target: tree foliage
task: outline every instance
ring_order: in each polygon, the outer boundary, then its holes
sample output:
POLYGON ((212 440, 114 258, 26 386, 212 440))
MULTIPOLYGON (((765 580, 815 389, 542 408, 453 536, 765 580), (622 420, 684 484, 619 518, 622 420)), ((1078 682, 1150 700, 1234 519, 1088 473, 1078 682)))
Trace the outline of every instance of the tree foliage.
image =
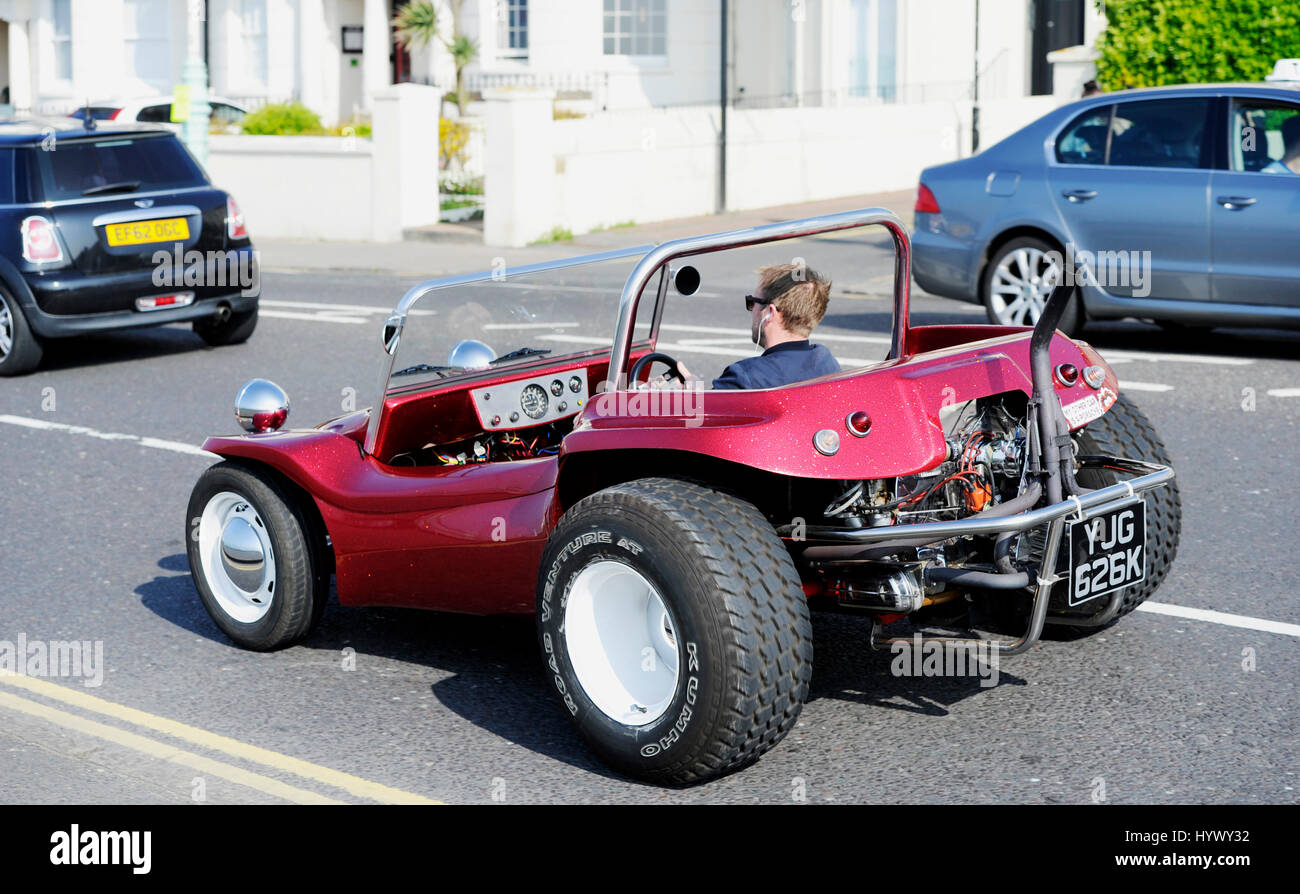
POLYGON ((1300 0, 1095 0, 1109 22, 1097 45, 1102 57, 1098 62, 1098 82, 1106 90, 1188 83, 1209 83, 1233 81, 1258 81, 1271 72, 1276 59, 1300 56, 1300 0))

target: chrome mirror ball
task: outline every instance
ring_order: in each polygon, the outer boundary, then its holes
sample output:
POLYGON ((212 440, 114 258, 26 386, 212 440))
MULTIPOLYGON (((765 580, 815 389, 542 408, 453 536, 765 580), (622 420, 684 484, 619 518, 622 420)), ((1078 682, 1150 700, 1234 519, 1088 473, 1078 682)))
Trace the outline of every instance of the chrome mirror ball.
POLYGON ((466 369, 486 369, 496 357, 496 353, 487 345, 480 341, 469 339, 458 341, 449 352, 448 365, 455 368, 466 369))
POLYGON ((285 422, 289 413, 290 405, 289 399, 285 391, 273 382, 263 379, 252 379, 239 390, 235 400, 235 415, 240 424, 246 431, 258 433, 278 430, 285 422))

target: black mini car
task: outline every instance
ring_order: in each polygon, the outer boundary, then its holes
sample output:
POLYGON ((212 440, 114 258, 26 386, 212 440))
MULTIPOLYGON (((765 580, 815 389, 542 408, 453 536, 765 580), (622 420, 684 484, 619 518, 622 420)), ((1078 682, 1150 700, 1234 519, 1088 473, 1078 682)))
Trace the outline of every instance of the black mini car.
POLYGON ((191 321, 195 332, 213 346, 245 341, 256 327, 260 281, 257 260, 234 198, 211 184, 206 174, 177 137, 166 129, 105 123, 89 128, 77 119, 0 121, 0 377, 28 372, 39 364, 45 340, 96 331, 191 321))

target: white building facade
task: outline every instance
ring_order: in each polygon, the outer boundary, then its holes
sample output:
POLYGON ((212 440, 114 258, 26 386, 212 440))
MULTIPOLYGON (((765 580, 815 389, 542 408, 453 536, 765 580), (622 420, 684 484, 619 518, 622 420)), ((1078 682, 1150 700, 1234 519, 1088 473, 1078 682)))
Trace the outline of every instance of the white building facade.
MULTIPOLYGON (((90 101, 168 94, 181 80, 189 16, 201 16, 212 92, 254 107, 269 101, 300 100, 317 111, 328 124, 368 112, 370 94, 394 82, 415 81, 450 91, 455 80, 451 57, 438 42, 410 53, 394 43, 390 21, 406 0, 0 0, 0 98, 19 110, 58 114, 90 101)), ((811 106, 969 99, 976 70, 976 0, 731 0, 727 5, 727 71, 729 100, 738 107, 811 106)), ((585 97, 596 111, 715 104, 721 99, 722 0, 463 0, 461 29, 478 44, 478 58, 465 71, 470 90, 517 85, 556 89, 562 97, 585 97)), ((1089 0, 980 0, 978 31, 981 99, 1003 99, 1050 91, 1033 89, 1035 57, 1059 46, 1040 43, 1040 33, 1072 34, 1089 43, 1102 25, 1089 0), (1072 19, 1068 27, 1040 20, 1044 11, 1072 19)), ((448 0, 438 0, 445 35, 451 35, 452 17, 448 0)))

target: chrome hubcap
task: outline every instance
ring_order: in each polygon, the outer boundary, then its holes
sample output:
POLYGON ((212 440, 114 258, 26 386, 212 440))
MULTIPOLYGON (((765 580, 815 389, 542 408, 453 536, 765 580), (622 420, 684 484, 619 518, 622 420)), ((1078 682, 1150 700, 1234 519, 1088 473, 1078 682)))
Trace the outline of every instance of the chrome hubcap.
POLYGON ((673 701, 679 681, 678 641, 671 613, 655 586, 633 568, 617 560, 596 560, 581 570, 570 586, 564 609, 564 637, 569 660, 581 687, 593 704, 610 719, 628 726, 645 726, 660 720, 673 701))
POLYGON ((229 579, 245 592, 255 592, 261 587, 265 574, 265 553, 253 525, 243 517, 237 516, 229 519, 222 533, 220 548, 223 567, 229 579))
POLYGON ((1060 281, 1061 271, 1059 260, 1038 249, 1025 247, 1007 254, 996 267, 990 285, 990 307, 998 321, 1007 325, 1032 325, 1037 322, 1052 290, 1060 281))
POLYGON ((231 492, 220 492, 209 500, 200 519, 198 535, 201 570, 215 601, 230 618, 241 623, 253 623, 264 617, 271 606, 276 582, 276 566, 269 530, 252 504, 241 495, 231 492))

